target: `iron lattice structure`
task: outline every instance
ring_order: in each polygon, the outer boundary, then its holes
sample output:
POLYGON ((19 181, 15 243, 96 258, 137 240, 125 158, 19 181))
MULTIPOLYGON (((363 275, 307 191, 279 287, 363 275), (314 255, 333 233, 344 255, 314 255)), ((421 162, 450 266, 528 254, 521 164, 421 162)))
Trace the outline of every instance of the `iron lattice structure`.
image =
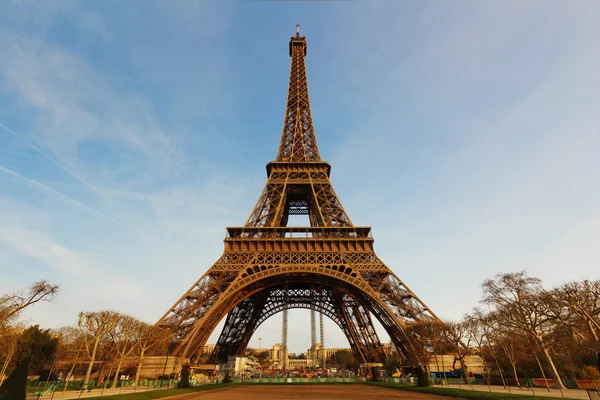
POLYGON ((297 33, 289 42, 291 61, 288 98, 282 135, 276 160, 267 165, 267 183, 244 227, 228 227, 224 253, 206 273, 181 297, 156 324, 171 329, 176 344, 175 355, 193 358, 200 354, 208 338, 220 320, 226 317, 225 324, 211 357, 212 363, 225 361, 228 355, 242 355, 253 333, 267 318, 288 308, 304 308, 316 311, 328 317, 342 329, 357 360, 363 363, 379 362, 386 356, 373 325, 372 315, 376 317, 385 329, 396 347, 409 357, 412 350, 411 339, 404 328, 407 322, 439 321, 435 314, 375 255, 370 227, 354 226, 336 194, 330 181, 330 164, 321 160, 312 123, 304 58, 307 52, 306 40, 297 33), (309 215, 310 227, 287 227, 289 215, 309 215))

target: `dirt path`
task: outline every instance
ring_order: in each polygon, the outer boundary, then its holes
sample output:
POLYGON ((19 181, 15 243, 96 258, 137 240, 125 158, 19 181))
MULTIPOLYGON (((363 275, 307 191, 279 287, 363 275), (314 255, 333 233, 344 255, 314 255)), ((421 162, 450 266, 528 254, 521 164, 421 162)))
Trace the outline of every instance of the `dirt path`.
POLYGON ((377 399, 390 400, 409 399, 432 400, 451 400, 452 398, 377 387, 365 385, 357 385, 347 384, 335 385, 268 385, 244 386, 212 392, 201 392, 177 397, 176 400, 225 400, 238 399, 242 400, 257 399, 286 400, 304 399, 309 400, 364 400, 377 399))

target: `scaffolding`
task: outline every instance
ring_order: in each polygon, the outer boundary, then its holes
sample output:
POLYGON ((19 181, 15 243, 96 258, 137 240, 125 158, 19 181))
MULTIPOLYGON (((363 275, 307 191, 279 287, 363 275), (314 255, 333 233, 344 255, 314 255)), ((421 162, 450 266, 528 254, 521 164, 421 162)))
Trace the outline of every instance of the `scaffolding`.
POLYGON ((282 371, 285 371, 287 367, 288 353, 287 347, 288 327, 288 309, 289 305, 288 302, 288 286, 287 281, 284 286, 284 299, 283 310, 282 333, 282 338, 281 361, 281 365, 282 371))
POLYGON ((325 347, 324 336, 323 315, 322 313, 319 314, 320 318, 320 341, 322 352, 322 368, 326 368, 325 362, 326 356, 325 347))
POLYGON ((311 285, 311 301, 310 310, 311 316, 310 314, 311 322, 311 358, 313 362, 313 365, 316 365, 317 357, 316 350, 317 352, 316 343, 316 331, 315 310, 314 287, 315 286, 311 285))

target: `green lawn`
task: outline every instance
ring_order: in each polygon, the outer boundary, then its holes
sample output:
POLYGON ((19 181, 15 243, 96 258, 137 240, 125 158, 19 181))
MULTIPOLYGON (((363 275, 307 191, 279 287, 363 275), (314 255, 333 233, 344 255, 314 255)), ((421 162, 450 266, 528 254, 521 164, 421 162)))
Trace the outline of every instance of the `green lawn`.
POLYGON ((255 386, 259 385, 268 386, 281 385, 279 386, 306 385, 351 385, 362 384, 362 382, 320 382, 316 381, 314 382, 269 382, 271 383, 265 382, 236 382, 235 385, 250 385, 255 386))
MULTIPOLYGON (((451 388, 429 387, 425 387, 423 388, 410 385, 405 385, 389 383, 367 383, 370 385, 408 391, 418 392, 459 398, 464 399, 472 399, 476 400, 483 399, 525 399, 527 398, 531 400, 556 400, 556 397, 547 397, 502 393, 496 393, 480 391, 463 390, 451 388)), ((568 400, 570 398, 564 398, 568 400)))
POLYGON ((102 400, 106 399, 111 400, 147 400, 158 399, 178 395, 203 391, 219 389, 235 386, 235 384, 215 384, 211 385, 206 385, 198 386, 187 389, 173 389, 157 390, 126 394, 97 397, 86 398, 86 400, 102 400))

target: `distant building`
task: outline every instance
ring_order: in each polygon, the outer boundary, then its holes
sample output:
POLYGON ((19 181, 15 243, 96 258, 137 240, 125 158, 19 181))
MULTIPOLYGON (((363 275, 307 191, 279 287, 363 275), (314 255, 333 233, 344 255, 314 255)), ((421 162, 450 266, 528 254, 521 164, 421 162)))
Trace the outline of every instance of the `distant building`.
POLYGON ((321 350, 321 352, 319 353, 319 357, 322 357, 322 352, 325 352, 325 358, 328 358, 335 357, 335 354, 340 351, 349 351, 351 354, 352 352, 350 348, 328 348, 321 350))
POLYGON ((233 376, 238 376, 246 374, 251 374, 257 370, 258 370, 259 366, 258 362, 252 357, 238 357, 234 355, 228 357, 227 363, 219 364, 218 366, 219 372, 223 374, 228 373, 233 376))
MULTIPOLYGON (((304 354, 306 355, 306 359, 289 358, 295 354, 288 353, 288 368, 317 367, 321 366, 321 364, 323 357, 330 359, 335 356, 335 353, 342 350, 351 352, 351 348, 322 348, 321 344, 315 344, 313 348, 309 348, 304 354), (312 357, 314 353, 317 357, 312 357)), ((268 352, 268 359, 273 362, 275 361, 280 362, 282 354, 282 343, 276 343, 269 349, 265 349, 247 348, 245 355, 249 356, 252 355, 257 356, 264 352, 268 352)), ((395 347, 390 344, 381 345, 387 357, 397 352, 395 347)), ((202 354, 211 354, 215 347, 215 344, 206 344, 203 349, 202 354)))
POLYGON ((382 347, 385 354, 388 357, 396 353, 397 353, 397 351, 395 347, 391 344, 383 344, 382 347))
POLYGON ((328 359, 333 357, 337 352, 342 350, 351 352, 351 348, 325 348, 324 350, 320 344, 316 344, 314 349, 308 349, 307 353, 309 359, 313 359, 314 352, 316 351, 316 359, 320 361, 324 358, 328 359))
POLYGON ((211 354, 213 351, 216 345, 214 344, 206 344, 203 349, 202 352, 202 354, 211 354))
POLYGON ((245 352, 246 355, 254 355, 258 356, 260 354, 268 351, 268 349, 267 349, 248 348, 247 348, 245 352))
POLYGON ((282 349, 282 345, 278 343, 275 343, 272 348, 268 350, 269 353, 268 358, 271 360, 280 360, 281 358, 282 352, 281 354, 282 349))
MULTIPOLYGON (((446 354, 444 355, 431 355, 429 362, 429 368, 430 372, 451 372, 461 368, 460 361, 456 360, 455 356, 451 354, 446 354)), ((464 357, 464 362, 469 372, 474 374, 483 375, 485 372, 486 366, 481 357, 477 355, 469 355, 464 357)))
POLYGON ((314 367, 315 366, 319 366, 319 363, 314 364, 314 363, 312 359, 288 359, 287 362, 287 368, 290 369, 298 368, 298 369, 314 367))

